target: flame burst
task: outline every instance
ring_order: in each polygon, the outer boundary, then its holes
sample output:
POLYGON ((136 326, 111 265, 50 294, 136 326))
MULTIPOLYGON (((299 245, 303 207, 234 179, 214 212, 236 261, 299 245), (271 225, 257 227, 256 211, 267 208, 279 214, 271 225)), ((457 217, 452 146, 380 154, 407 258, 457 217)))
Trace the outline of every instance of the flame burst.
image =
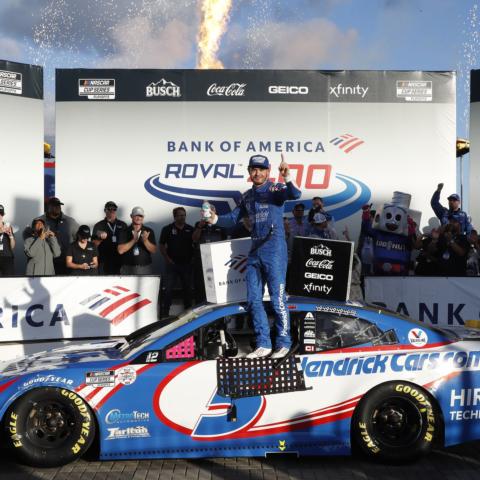
POLYGON ((220 69, 224 68, 222 63, 217 57, 220 44, 220 40, 226 29, 232 4, 232 0, 203 0, 201 8, 202 15, 198 39, 198 51, 197 68, 202 69, 220 69))

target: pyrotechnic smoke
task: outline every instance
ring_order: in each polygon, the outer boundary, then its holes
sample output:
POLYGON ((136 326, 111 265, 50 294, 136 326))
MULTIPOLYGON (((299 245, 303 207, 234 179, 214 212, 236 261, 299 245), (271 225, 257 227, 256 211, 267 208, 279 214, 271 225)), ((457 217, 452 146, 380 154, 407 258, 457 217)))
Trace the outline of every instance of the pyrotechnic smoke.
POLYGON ((213 68, 222 69, 224 64, 217 58, 221 37, 225 33, 233 0, 202 0, 201 11, 202 15, 198 38, 198 45, 197 68, 202 69, 209 69, 213 68))

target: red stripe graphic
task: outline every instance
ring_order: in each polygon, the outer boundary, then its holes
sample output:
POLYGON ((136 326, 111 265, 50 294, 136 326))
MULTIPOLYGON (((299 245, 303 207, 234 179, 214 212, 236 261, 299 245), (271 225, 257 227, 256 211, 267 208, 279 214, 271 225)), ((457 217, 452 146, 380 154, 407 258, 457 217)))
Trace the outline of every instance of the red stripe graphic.
MULTIPOLYGON (((97 411, 104 405, 106 401, 110 398, 120 389, 126 385, 120 383, 118 384, 112 388, 108 394, 99 401, 95 407, 97 411)), ((149 364, 142 367, 136 371, 137 377, 142 373, 147 370, 157 365, 157 364, 153 363, 149 364)))
POLYGON ((140 296, 140 294, 136 293, 132 293, 118 300, 105 309, 101 312, 100 311, 100 316, 105 317, 114 310, 116 309, 125 303, 131 300, 140 296))
POLYGON ((121 294, 120 293, 114 290, 110 289, 105 289, 104 292, 107 293, 117 296, 121 294))
POLYGON ((323 355, 343 353, 350 353, 380 351, 389 351, 408 350, 416 352, 421 352, 426 349, 436 348, 448 345, 452 343, 456 343, 456 341, 443 341, 445 342, 440 342, 428 344, 421 348, 415 347, 408 345, 374 346, 367 347, 345 348, 336 349, 315 353, 318 355, 323 355))
POLYGON ((9 387, 18 380, 19 377, 15 377, 13 378, 2 385, 0 387, 0 393, 7 389, 9 387))
POLYGON ((343 149, 345 147, 350 144, 359 140, 358 137, 354 137, 340 144, 339 143, 339 148, 343 149))
POLYGON ((116 286, 112 287, 115 288, 124 292, 126 292, 130 291, 130 290, 124 287, 120 286, 116 286))
POLYGON ((112 325, 116 325, 135 312, 147 305, 151 303, 151 301, 147 299, 145 299, 131 306, 119 314, 111 320, 112 325))
MULTIPOLYGON (((360 145, 364 143, 364 141, 360 140, 360 141, 350 146, 349 148, 345 149, 345 153, 349 153, 352 150, 356 148, 360 145)), ((342 146, 341 148, 343 148, 342 146)))

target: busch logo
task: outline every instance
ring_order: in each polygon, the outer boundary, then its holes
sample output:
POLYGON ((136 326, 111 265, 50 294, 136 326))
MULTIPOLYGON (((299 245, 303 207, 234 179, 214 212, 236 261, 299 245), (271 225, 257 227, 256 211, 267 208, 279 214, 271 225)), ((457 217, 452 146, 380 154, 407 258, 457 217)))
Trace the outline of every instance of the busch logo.
POLYGON ((327 259, 321 260, 314 260, 313 258, 309 258, 304 266, 312 268, 323 269, 332 270, 333 268, 334 260, 325 260, 327 259))
POLYGON ((165 97, 163 96, 174 97, 180 97, 181 95, 180 87, 173 83, 165 80, 166 79, 162 79, 156 83, 150 83, 146 88, 146 97, 156 97, 160 96, 165 97))
POLYGON ((321 255, 331 257, 332 255, 332 250, 326 246, 322 244, 314 246, 313 246, 310 251, 311 256, 312 255, 321 255))
POLYGON ((226 86, 217 85, 215 82, 208 87, 207 92, 207 96, 244 96, 246 84, 244 83, 231 83, 230 85, 226 86))

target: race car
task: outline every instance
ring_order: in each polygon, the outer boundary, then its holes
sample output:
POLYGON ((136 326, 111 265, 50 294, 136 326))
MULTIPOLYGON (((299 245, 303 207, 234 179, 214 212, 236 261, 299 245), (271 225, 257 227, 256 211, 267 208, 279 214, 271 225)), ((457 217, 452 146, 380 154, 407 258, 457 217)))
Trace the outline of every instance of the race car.
POLYGON ((97 448, 101 460, 130 459, 261 456, 275 453, 293 453, 299 455, 344 455, 355 450, 383 461, 411 460, 430 451, 434 445, 449 445, 480 438, 480 348, 478 331, 465 329, 460 333, 425 325, 391 312, 354 303, 289 297, 294 347, 285 359, 248 359, 244 356, 251 351, 252 336, 249 326, 250 321, 244 304, 206 304, 186 312, 168 324, 154 323, 120 340, 90 341, 84 345, 44 352, 0 366, 0 416, 5 433, 3 442, 25 463, 38 466, 59 466, 82 456, 90 447, 97 448))

